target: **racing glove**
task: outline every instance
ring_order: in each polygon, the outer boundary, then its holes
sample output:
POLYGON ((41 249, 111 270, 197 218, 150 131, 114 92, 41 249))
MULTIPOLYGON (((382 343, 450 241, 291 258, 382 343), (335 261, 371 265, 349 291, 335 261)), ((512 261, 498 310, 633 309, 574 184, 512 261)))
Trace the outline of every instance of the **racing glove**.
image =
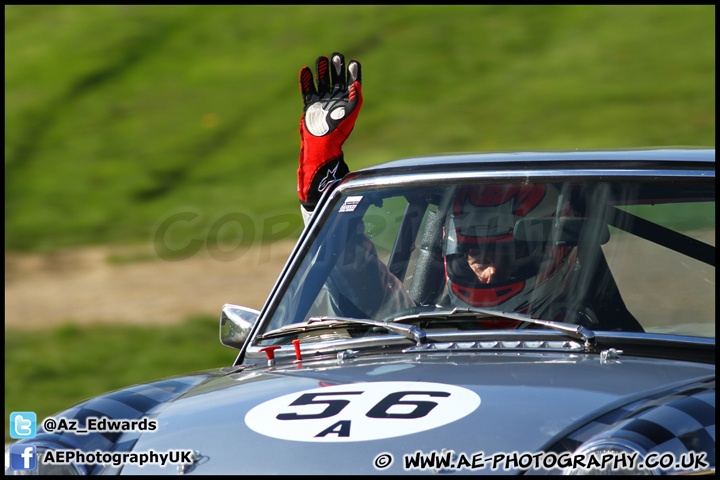
POLYGON ((299 76, 300 86, 304 107, 304 112, 300 123, 301 147, 298 172, 298 193, 301 204, 306 211, 313 211, 319 200, 324 189, 334 181, 349 173, 349 169, 344 160, 342 146, 352 130, 362 104, 361 83, 361 66, 357 60, 352 60, 347 67, 347 77, 344 56, 339 53, 332 53, 330 60, 324 55, 316 59, 317 89, 314 83, 312 71, 306 66, 301 69, 299 76))

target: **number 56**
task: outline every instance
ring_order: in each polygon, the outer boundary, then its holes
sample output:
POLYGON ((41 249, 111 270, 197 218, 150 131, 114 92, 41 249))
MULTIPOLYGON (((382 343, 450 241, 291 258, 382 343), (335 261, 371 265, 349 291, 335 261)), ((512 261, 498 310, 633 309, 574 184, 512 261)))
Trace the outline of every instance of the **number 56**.
MULTIPOLYGON (((437 402, 417 400, 402 400, 406 395, 426 395, 432 397, 449 397, 450 393, 438 391, 400 391, 388 395, 375 405, 366 413, 366 417, 373 418, 415 419, 426 416, 431 410, 437 406, 437 402), (411 411, 406 413, 390 413, 389 410, 395 405, 412 405, 416 407, 411 411)), ((277 420, 292 420, 328 418, 338 414, 351 402, 346 399, 327 399, 317 398, 324 396, 357 395, 364 393, 361 391, 353 392, 331 392, 309 393, 303 394, 289 405, 293 406, 327 404, 326 408, 321 413, 312 414, 281 413, 276 416, 277 420)))

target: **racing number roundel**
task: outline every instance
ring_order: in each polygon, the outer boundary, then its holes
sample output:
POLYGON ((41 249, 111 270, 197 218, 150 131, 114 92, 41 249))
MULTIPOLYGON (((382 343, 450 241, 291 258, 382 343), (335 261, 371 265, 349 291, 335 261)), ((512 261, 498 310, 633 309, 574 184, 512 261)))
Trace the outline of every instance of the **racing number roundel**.
POLYGON ((474 391, 458 386, 426 382, 368 382, 322 387, 298 392, 273 399, 256 406, 247 413, 245 420, 248 427, 263 435, 286 440, 313 442, 345 442, 374 440, 401 436, 425 431, 451 423, 473 412, 480 404, 480 398, 474 391))

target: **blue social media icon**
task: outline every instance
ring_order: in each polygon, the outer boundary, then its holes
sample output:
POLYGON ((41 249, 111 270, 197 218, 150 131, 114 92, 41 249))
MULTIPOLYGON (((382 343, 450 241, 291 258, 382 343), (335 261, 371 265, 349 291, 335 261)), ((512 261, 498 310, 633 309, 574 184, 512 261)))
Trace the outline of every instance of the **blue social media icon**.
POLYGON ((37 466, 37 454, 35 445, 25 444, 12 444, 9 449, 10 463, 11 470, 36 470, 37 466))
POLYGON ((35 412, 12 412, 10 416, 10 437, 17 439, 25 439, 34 438, 36 435, 36 430, 37 418, 35 412))

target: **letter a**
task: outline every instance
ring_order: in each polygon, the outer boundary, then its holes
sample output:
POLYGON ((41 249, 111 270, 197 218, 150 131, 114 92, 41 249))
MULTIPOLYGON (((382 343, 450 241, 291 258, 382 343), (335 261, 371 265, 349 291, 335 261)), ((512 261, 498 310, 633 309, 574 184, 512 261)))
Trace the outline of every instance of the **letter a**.
POLYGON ((323 437, 329 434, 336 434, 340 437, 350 437, 350 419, 345 421, 340 421, 324 430, 314 437, 323 437))

